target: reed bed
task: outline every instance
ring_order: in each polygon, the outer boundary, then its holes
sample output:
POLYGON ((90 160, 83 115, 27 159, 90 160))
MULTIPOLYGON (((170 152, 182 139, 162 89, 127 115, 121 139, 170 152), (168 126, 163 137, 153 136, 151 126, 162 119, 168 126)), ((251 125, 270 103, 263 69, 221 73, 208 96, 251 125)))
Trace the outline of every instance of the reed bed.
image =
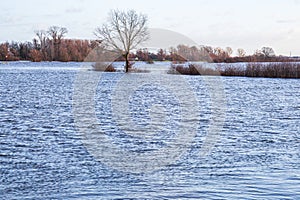
POLYGON ((215 68, 208 67, 203 64, 176 65, 172 64, 168 72, 170 74, 196 75, 213 75, 230 76, 253 77, 278 78, 300 78, 300 63, 286 62, 280 62, 276 63, 248 63, 239 65, 227 64, 219 65, 215 68))

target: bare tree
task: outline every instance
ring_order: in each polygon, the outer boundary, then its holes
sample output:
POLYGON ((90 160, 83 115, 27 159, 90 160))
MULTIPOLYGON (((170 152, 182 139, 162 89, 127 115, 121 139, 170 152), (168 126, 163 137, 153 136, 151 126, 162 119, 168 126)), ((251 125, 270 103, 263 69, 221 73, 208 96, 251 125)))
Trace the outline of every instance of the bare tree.
POLYGON ((45 46, 47 34, 45 30, 35 30, 34 32, 38 38, 41 46, 41 48, 43 48, 44 44, 45 46))
POLYGON ((64 27, 52 26, 50 28, 49 26, 48 33, 52 38, 53 40, 57 40, 59 41, 64 37, 67 32, 68 34, 68 32, 67 28, 64 27))
POLYGON ((139 44, 143 42, 149 38, 149 34, 147 26, 147 16, 143 14, 138 14, 133 10, 126 11, 112 10, 109 15, 109 19, 107 24, 103 24, 102 27, 97 27, 94 33, 102 42, 107 48, 120 54, 124 57, 126 62, 125 67, 125 71, 128 72, 130 65, 129 61, 129 57, 130 51, 136 48, 139 44))
POLYGON ((273 48, 269 47, 262 47, 261 52, 265 57, 271 57, 275 56, 275 50, 274 52, 273 48))
POLYGON ((220 47, 216 47, 215 49, 214 47, 214 54, 220 58, 224 58, 227 57, 227 52, 220 47))
POLYGON ((39 41, 40 47, 43 57, 43 59, 46 59, 47 55, 46 57, 46 48, 47 32, 44 30, 38 30, 34 31, 36 35, 37 36, 39 41))
POLYGON ((63 38, 68 31, 67 28, 64 27, 52 26, 48 29, 47 34, 51 37, 52 43, 51 54, 52 60, 58 60, 60 56, 59 53, 60 46, 62 38, 63 38))
POLYGON ((229 57, 232 55, 233 51, 231 47, 226 47, 226 53, 228 54, 228 58, 229 57))
POLYGON ((238 56, 241 57, 245 57, 246 55, 246 53, 244 49, 240 48, 238 49, 237 50, 238 56))
POLYGON ((6 61, 8 59, 9 51, 8 43, 4 43, 0 44, 0 60, 2 61, 6 61))
POLYGON ((158 60, 160 61, 164 61, 165 60, 167 55, 166 54, 166 50, 160 49, 159 49, 157 53, 158 60))

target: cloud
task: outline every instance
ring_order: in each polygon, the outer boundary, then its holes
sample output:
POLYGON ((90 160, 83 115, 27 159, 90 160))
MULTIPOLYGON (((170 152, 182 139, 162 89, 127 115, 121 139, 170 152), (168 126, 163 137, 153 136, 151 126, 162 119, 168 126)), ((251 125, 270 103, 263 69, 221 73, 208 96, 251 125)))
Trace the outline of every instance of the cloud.
POLYGON ((299 20, 293 19, 287 19, 283 20, 278 20, 275 22, 282 24, 288 24, 295 23, 299 20))
POLYGON ((69 8, 64 11, 67 13, 80 13, 84 10, 81 8, 69 8))
POLYGON ((4 16, 2 20, 1 18, 2 23, 7 24, 13 24, 17 22, 22 18, 18 17, 15 17, 7 15, 8 16, 4 16))
POLYGON ((3 17, 2 16, 0 22, 1 20, 0 26, 2 27, 6 26, 5 27, 24 26, 27 26, 31 24, 32 23, 30 23, 26 21, 24 21, 24 18, 28 17, 26 16, 13 16, 7 15, 3 17))

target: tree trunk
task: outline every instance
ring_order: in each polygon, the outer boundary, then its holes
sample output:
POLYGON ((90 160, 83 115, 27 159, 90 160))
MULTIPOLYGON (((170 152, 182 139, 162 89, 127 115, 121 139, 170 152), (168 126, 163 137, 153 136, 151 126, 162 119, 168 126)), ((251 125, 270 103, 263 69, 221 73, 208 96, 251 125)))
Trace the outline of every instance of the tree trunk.
POLYGON ((127 53, 124 55, 125 59, 125 72, 127 73, 129 70, 129 66, 130 68, 129 64, 130 66, 129 61, 129 53, 127 53))

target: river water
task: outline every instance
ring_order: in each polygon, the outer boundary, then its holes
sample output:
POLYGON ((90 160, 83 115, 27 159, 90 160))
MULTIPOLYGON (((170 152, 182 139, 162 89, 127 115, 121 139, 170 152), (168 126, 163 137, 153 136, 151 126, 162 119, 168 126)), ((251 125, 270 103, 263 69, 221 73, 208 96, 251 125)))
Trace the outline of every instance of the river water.
MULTIPOLYGON (((231 77, 211 77, 168 75, 163 73, 133 74, 91 72, 85 68, 81 71, 82 63, 48 63, 13 62, 0 64, 0 199, 300 199, 300 81, 295 79, 274 79, 231 77), (210 128, 215 126, 214 120, 220 122, 222 126, 213 133, 210 128), (222 103, 215 100, 221 96, 214 96, 217 90, 222 93, 222 103), (207 138, 211 139, 207 151, 203 148, 207 138)), ((159 62, 159 66, 168 65, 159 62)))

